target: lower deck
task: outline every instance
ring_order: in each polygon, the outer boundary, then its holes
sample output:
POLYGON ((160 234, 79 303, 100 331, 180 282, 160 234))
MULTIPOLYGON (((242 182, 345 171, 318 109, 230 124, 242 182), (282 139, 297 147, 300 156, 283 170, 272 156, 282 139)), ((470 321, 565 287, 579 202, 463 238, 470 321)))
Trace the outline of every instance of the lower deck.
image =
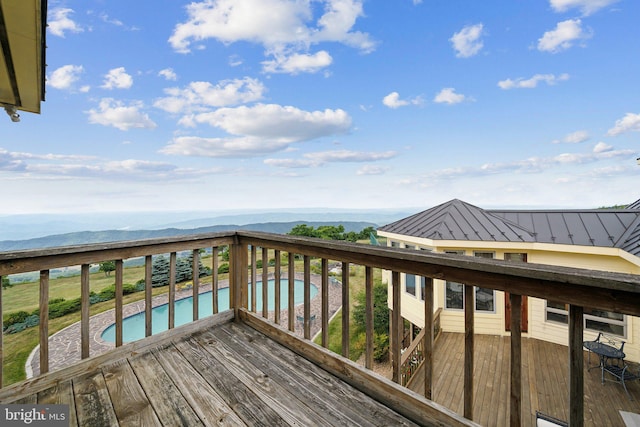
MULTIPOLYGON (((569 373, 568 364, 568 347, 535 339, 522 338, 522 426, 535 426, 536 410, 563 420, 568 420, 569 373)), ((509 424, 510 338, 506 337, 483 335, 474 335, 474 421, 485 426, 501 426, 509 424)), ((640 413, 640 381, 627 382, 631 400, 620 383, 606 380, 602 383, 601 371, 598 367, 588 370, 589 354, 584 351, 584 402, 585 406, 584 421, 586 426, 624 426, 620 411, 640 413)), ((434 359, 434 376, 432 388, 432 396, 434 401, 459 413, 463 413, 463 380, 464 334, 454 333, 444 333, 436 341, 434 359)), ((411 389, 419 393, 424 394, 424 369, 419 369, 409 385, 411 389)), ((597 356, 592 354, 590 359, 591 367, 597 364, 597 356)), ((614 378, 605 373, 605 378, 614 378)))
POLYGON ((107 354, 81 362, 83 367, 74 366, 10 387, 14 392, 2 390, 2 403, 69 404, 71 425, 87 426, 196 425, 334 426, 343 425, 411 426, 430 422, 409 419, 331 374, 246 324, 229 320, 214 326, 208 326, 156 344, 144 349, 135 347, 135 343, 116 350, 112 354, 122 353, 122 357, 114 358, 107 354), (17 401, 11 395, 20 397, 17 401))

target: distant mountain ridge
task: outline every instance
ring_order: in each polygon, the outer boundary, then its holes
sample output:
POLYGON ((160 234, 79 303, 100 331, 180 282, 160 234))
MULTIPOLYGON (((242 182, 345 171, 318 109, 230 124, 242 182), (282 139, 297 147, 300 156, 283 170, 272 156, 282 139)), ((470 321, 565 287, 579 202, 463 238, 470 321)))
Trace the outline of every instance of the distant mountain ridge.
POLYGON ((168 228, 157 230, 120 230, 86 231, 58 234, 23 240, 8 240, 0 241, 0 252, 33 249, 40 249, 52 247, 111 242, 187 235, 227 231, 244 230, 258 231, 285 234, 297 225, 304 224, 316 228, 320 226, 343 226, 346 232, 353 231, 358 232, 367 227, 377 227, 377 224, 361 221, 293 221, 289 222, 273 222, 238 225, 217 225, 187 229, 179 228, 168 228))

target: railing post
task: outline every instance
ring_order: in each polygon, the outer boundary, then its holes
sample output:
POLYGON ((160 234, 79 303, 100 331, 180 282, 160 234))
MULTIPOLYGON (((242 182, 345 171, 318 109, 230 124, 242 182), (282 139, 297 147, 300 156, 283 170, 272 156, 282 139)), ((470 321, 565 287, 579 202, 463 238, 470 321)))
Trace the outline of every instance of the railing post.
POLYGON ((569 304, 569 341, 568 345, 569 349, 569 425, 580 427, 584 426, 584 374, 583 337, 583 314, 584 310, 582 306, 577 306, 569 304))
MULTIPOLYGON (((262 315, 264 318, 268 318, 268 249, 262 246, 262 280, 261 278, 262 286, 262 315)), ((275 291, 275 285, 274 288, 275 291)))
POLYGON ((328 345, 329 337, 328 331, 329 301, 328 274, 328 259, 322 257, 321 290, 321 322, 322 332, 321 339, 322 345, 325 349, 328 345))
POLYGON ((193 321, 199 320, 199 250, 195 248, 192 252, 192 313, 192 317, 193 321))
POLYGON ((424 309, 425 325, 424 323, 425 332, 423 336, 424 366, 424 396, 428 399, 432 398, 433 357, 434 347, 434 321, 433 308, 434 304, 433 297, 433 279, 424 277, 425 282, 424 309))
POLYGON ((116 347, 122 346, 123 342, 123 261, 119 259, 115 261, 115 312, 116 334, 116 347))
POLYGON ((274 253, 275 264, 274 267, 274 321, 276 324, 280 324, 281 310, 281 254, 280 250, 275 250, 274 253))
POLYGON ((390 340, 391 348, 392 376, 392 381, 399 383, 401 379, 400 371, 401 361, 402 333, 403 329, 403 324, 401 316, 401 305, 400 300, 401 296, 400 289, 400 273, 396 271, 392 271, 392 297, 391 328, 390 340))
MULTIPOLYGON (((152 295, 153 297, 152 288, 152 272, 153 274, 152 257, 147 255, 145 258, 145 337, 148 337, 152 335, 152 295)), ((170 301, 170 308, 173 304, 172 299, 170 301)), ((170 292, 171 295, 171 289, 170 292)))
POLYGON ((373 275, 371 267, 367 266, 365 269, 365 323, 366 333, 365 331, 366 339, 365 366, 368 370, 373 368, 374 334, 374 313, 373 290, 373 275))
POLYGON ((212 247, 212 314, 218 314, 218 283, 219 279, 218 272, 219 267, 218 254, 219 254, 218 247, 212 247))
POLYGON ((230 249, 230 267, 229 282, 230 306, 234 311, 235 322, 239 322, 239 308, 247 308, 248 301, 247 296, 248 268, 248 248, 246 244, 240 243, 237 238, 235 242, 230 249))
POLYGON ((40 270, 40 284, 39 317, 40 315, 39 323, 40 364, 40 375, 49 372, 48 335, 49 307, 48 303, 49 297, 49 277, 50 275, 49 270, 40 270))
POLYGON ((349 268, 350 264, 346 262, 342 262, 342 334, 342 356, 349 358, 350 351, 349 347, 350 341, 350 326, 349 281, 349 268))
POLYGON ((304 255, 303 259, 304 269, 304 315, 303 313, 304 338, 308 340, 311 338, 310 333, 310 321, 311 323, 310 314, 310 256, 304 255))
POLYGON ((90 300, 90 264, 82 264, 81 267, 81 360, 90 357, 90 300))
MULTIPOLYGON (((169 322, 168 328, 170 329, 174 328, 175 324, 175 295, 176 291, 175 287, 177 256, 177 252, 171 252, 170 255, 169 282, 169 300, 168 304, 169 312, 168 322, 169 322)), ((149 260, 148 265, 151 265, 151 256, 148 257, 149 260)), ((151 312, 149 312, 149 320, 151 317, 151 312)))
POLYGON ((510 323, 511 337, 510 341, 511 349, 510 361, 511 367, 510 396, 510 425, 513 427, 519 427, 521 424, 521 399, 522 389, 521 366, 522 355, 521 338, 521 332, 522 296, 510 293, 511 311, 511 316, 510 323))
POLYGON ((474 287, 470 285, 464 285, 465 341, 464 372, 464 417, 471 420, 473 419, 473 379, 474 355, 474 287))
POLYGON ((296 318, 295 309, 294 291, 295 277, 295 254, 292 252, 288 252, 288 327, 289 331, 294 332, 295 330, 295 322, 296 318))

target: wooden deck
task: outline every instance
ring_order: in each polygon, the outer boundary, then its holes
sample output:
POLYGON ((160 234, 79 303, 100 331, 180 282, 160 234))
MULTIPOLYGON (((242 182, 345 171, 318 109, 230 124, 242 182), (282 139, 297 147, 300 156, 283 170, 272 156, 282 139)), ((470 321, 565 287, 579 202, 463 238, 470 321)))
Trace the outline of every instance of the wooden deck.
MULTIPOLYGON (((568 347, 539 340, 523 338, 522 367, 523 380, 522 401, 522 426, 534 426, 536 410, 564 420, 568 419, 568 398, 569 392, 568 347)), ((474 421, 484 426, 503 426, 509 424, 509 338, 476 334, 474 349, 474 421)), ((636 381, 627 384, 630 393, 634 400, 629 400, 621 384, 608 381, 601 383, 601 371, 597 368, 587 371, 587 354, 585 351, 585 426, 624 426, 619 410, 640 413, 640 382, 636 381)), ((435 344, 433 392, 434 401, 459 413, 463 412, 463 374, 464 334, 444 333, 435 344)), ((422 394, 424 389, 424 372, 421 368, 409 385, 415 391, 422 394)), ((591 365, 597 364, 597 357, 591 355, 591 365)))
MULTIPOLYGON (((183 328, 184 333, 178 334, 180 327, 168 332, 174 335, 168 339, 149 338, 154 344, 144 344, 145 339, 78 364, 2 390, 0 403, 69 404, 71 426, 149 426, 166 425, 175 426, 220 425, 281 426, 286 425, 309 426, 413 426, 417 424, 300 356, 243 322, 234 322, 228 311, 214 326, 207 318, 183 328)), ((395 384, 387 382, 404 394, 403 389, 395 384)), ((462 425, 472 425, 463 421, 462 425)))

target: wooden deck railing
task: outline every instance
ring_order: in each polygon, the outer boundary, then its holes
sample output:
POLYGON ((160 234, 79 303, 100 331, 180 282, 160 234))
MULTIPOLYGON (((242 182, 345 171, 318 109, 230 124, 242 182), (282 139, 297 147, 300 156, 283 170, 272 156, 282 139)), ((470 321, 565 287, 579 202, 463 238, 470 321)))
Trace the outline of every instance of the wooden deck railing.
MULTIPOLYGON (((424 341, 427 330, 423 328, 404 351, 401 356, 401 385, 402 385, 408 388, 415 374, 420 368, 425 360, 424 341)), ((443 309, 439 308, 433 315, 434 323, 434 343, 441 331, 440 322, 440 315, 443 309)))
MULTIPOLYGON (((234 312, 236 320, 251 319, 260 309, 261 317, 268 317, 268 286, 262 286, 262 307, 256 307, 256 286, 259 270, 264 284, 272 274, 277 284, 285 274, 289 280, 287 308, 288 321, 286 327, 290 332, 295 330, 294 284, 296 272, 293 260, 302 256, 304 289, 302 322, 303 336, 308 340, 311 335, 311 259, 320 259, 320 319, 322 347, 328 345, 328 314, 329 261, 339 261, 342 265, 342 355, 349 357, 350 321, 350 269, 352 265, 363 266, 365 271, 366 325, 365 366, 369 369, 373 363, 374 338, 373 329, 373 268, 391 271, 391 307, 390 348, 393 381, 401 383, 401 342, 403 335, 400 274, 404 273, 464 283, 467 300, 472 300, 473 285, 509 292, 512 306, 511 331, 510 425, 521 425, 521 320, 519 316, 522 295, 569 303, 569 323, 568 358, 570 382, 569 407, 570 425, 583 426, 583 379, 582 322, 583 306, 636 316, 640 316, 640 280, 639 276, 528 264, 507 263, 503 261, 353 244, 263 233, 239 231, 235 232, 27 251, 11 253, 0 253, 0 276, 40 270, 40 358, 41 374, 48 371, 48 326, 49 272, 53 268, 81 265, 81 358, 89 357, 89 265, 116 259, 116 317, 116 346, 122 345, 123 275, 123 260, 135 257, 145 257, 145 294, 146 336, 151 335, 151 268, 153 255, 170 253, 170 277, 174 277, 177 251, 194 251, 193 271, 197 278, 199 249, 230 247, 229 306, 234 312), (288 263, 286 272, 282 271, 282 257, 286 252, 288 263), (269 272, 269 254, 273 254, 274 264, 269 272), (257 260, 259 251, 263 268, 259 269, 257 260)), ((425 396, 431 398, 434 328, 433 312, 433 286, 428 279, 425 291, 425 325, 420 344, 425 366, 425 396)), ((470 419, 472 415, 473 387, 473 344, 474 316, 472 304, 465 304, 464 416, 470 419)), ((174 326, 175 285, 169 286, 169 329, 174 326)), ((199 280, 195 279, 193 285, 194 306, 193 319, 197 319, 199 280)), ((213 288, 217 288, 217 257, 213 256, 213 288)), ((0 315, 13 309, 2 306, 2 294, 0 290, 0 315)), ((7 357, 0 337, 0 362, 7 357)), ((277 309, 272 318, 275 323, 281 323, 280 313, 277 309)), ((213 313, 218 312, 217 300, 213 297, 213 313)), ((280 295, 277 291, 274 296, 278 307, 280 295)))

